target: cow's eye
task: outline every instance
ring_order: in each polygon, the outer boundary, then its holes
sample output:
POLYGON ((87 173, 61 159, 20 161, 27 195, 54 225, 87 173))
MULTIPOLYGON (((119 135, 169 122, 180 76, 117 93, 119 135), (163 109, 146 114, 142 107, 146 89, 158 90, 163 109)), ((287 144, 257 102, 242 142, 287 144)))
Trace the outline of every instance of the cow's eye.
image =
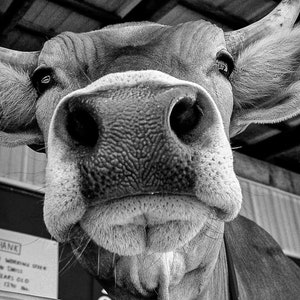
POLYGON ((54 80, 53 71, 51 68, 41 67, 39 68, 37 68, 33 73, 31 77, 31 80, 33 85, 37 91, 40 96, 42 94, 54 84, 54 80))
POLYGON ((234 62, 232 57, 227 51, 223 50, 222 50, 217 53, 217 56, 216 58, 218 69, 220 72, 221 73, 228 78, 231 74, 234 68, 234 62))

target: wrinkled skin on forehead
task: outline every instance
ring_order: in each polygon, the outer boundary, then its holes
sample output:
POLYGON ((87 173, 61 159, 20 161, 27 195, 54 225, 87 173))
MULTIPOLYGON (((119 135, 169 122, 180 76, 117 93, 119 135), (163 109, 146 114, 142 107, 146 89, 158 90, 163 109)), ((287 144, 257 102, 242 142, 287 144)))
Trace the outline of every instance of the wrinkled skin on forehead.
POLYGON ((157 24, 127 25, 111 26, 100 31, 79 34, 75 34, 70 32, 62 34, 45 43, 39 58, 39 66, 47 66, 53 68, 59 84, 51 91, 45 93, 38 103, 37 112, 38 122, 43 131, 44 138, 47 142, 48 129, 52 115, 49 111, 54 110, 61 98, 74 90, 81 88, 105 75, 116 72, 124 72, 130 70, 156 70, 164 72, 177 78, 201 84, 212 96, 222 116, 226 133, 228 134, 230 117, 232 112, 233 100, 231 86, 228 80, 218 72, 215 57, 219 51, 226 48, 223 31, 216 26, 204 21, 183 24, 175 27, 162 26, 157 24))

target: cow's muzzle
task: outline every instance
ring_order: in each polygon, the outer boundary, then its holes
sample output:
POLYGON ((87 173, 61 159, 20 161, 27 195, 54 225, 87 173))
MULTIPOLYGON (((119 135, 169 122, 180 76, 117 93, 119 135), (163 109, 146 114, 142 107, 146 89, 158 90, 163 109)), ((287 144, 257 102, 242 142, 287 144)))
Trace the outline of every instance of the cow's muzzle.
POLYGON ((196 173, 199 149, 204 147, 209 148, 213 137, 212 132, 221 120, 210 96, 203 88, 179 82, 170 77, 160 79, 156 73, 152 74, 136 72, 121 74, 114 74, 113 83, 104 84, 100 78, 98 87, 96 81, 92 87, 81 90, 71 94, 64 99, 57 108, 53 122, 53 136, 71 156, 78 159, 82 176, 82 191, 85 197, 91 199, 117 198, 132 194, 149 193, 182 193, 195 195, 196 173), (121 76, 123 83, 119 78, 121 76))
MULTIPOLYGON (((67 198, 65 206, 71 205, 67 216, 73 224, 81 221, 81 227, 91 236, 97 236, 97 243, 114 252, 125 254, 139 253, 149 246, 154 251, 169 250, 179 242, 183 244, 197 234, 210 213, 224 220, 230 220, 236 215, 240 207, 241 198, 239 186, 232 167, 232 155, 219 112, 213 100, 206 90, 198 85, 177 79, 157 71, 141 71, 112 74, 104 77, 83 89, 75 91, 64 98, 57 107, 51 123, 49 137, 49 161, 48 172, 49 190, 45 205, 46 209, 50 198, 67 198), (123 249, 125 242, 121 242, 125 236, 132 238, 132 248, 123 249), (73 208, 76 200, 81 209, 73 208), (112 234, 120 243, 109 239, 112 234), (185 236, 178 235, 178 231, 185 236)), ((57 220, 57 216, 53 219, 46 219, 46 223, 61 223, 62 230, 67 230, 68 222, 57 220)))

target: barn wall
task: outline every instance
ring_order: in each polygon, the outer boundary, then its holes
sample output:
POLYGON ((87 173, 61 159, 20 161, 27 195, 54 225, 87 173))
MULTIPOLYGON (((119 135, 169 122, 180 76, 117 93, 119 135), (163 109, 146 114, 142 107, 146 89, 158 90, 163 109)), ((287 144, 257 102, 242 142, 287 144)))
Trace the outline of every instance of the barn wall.
POLYGON ((293 194, 300 195, 300 174, 293 172, 289 171, 285 169, 257 159, 235 152, 234 155, 234 167, 236 172, 239 176, 250 180, 254 182, 258 182, 263 184, 277 188, 280 190, 288 192, 293 194))
POLYGON ((5 181, 9 180, 11 183, 20 184, 20 183, 25 184, 25 188, 26 187, 34 189, 38 189, 44 187, 45 183, 45 178, 46 158, 45 154, 35 152, 28 147, 21 146, 13 148, 1 147, 0 145, 0 177, 5 181))

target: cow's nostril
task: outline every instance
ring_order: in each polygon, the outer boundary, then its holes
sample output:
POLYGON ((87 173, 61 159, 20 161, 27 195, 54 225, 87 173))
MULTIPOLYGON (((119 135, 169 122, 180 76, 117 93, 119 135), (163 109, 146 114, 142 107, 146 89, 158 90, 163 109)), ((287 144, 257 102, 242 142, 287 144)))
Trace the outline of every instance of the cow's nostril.
POLYGON ((196 100, 190 97, 184 97, 178 101, 174 106, 171 112, 170 117, 170 124, 171 128, 180 139, 184 139, 188 135, 197 127, 203 114, 203 112, 196 100))
POLYGON ((79 108, 74 108, 70 110, 67 116, 66 124, 66 128, 69 135, 73 142, 74 142, 78 145, 87 147, 91 147, 95 146, 98 140, 99 136, 99 131, 98 124, 90 113, 85 109, 81 107, 77 107, 79 108))

